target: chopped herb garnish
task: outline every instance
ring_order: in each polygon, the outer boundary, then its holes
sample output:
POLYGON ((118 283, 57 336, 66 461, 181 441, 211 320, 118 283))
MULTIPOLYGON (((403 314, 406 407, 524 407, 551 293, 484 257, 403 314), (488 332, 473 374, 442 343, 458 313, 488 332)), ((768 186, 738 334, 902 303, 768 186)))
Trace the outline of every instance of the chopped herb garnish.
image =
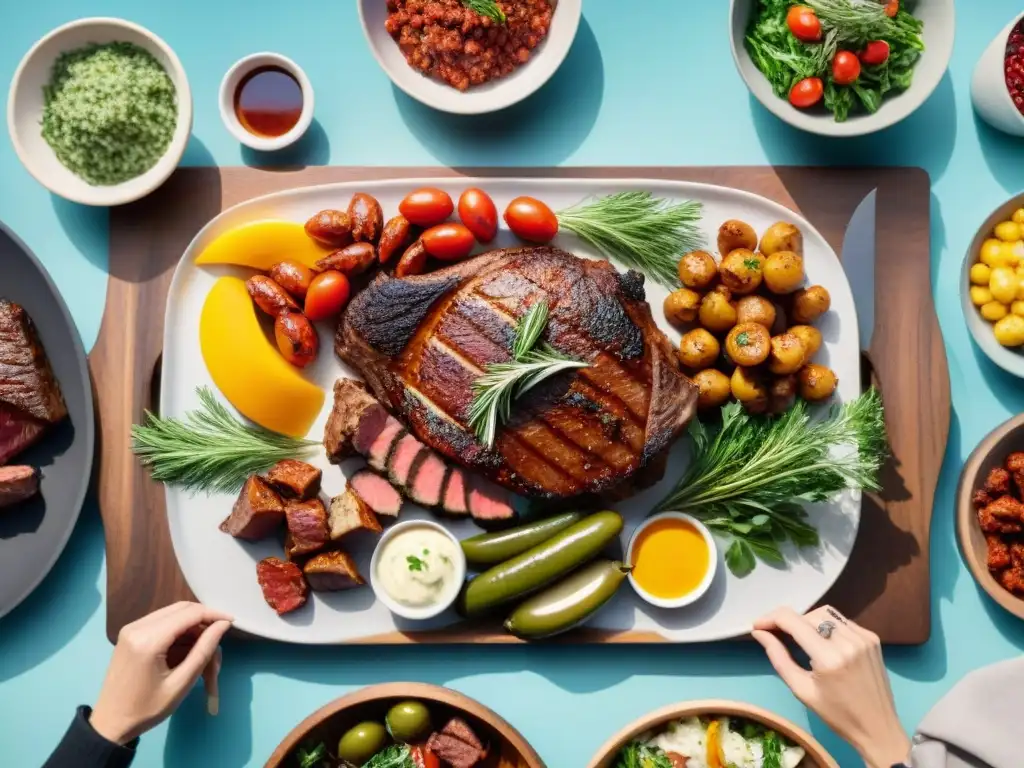
POLYGON ((759 271, 761 267, 761 264, 759 260, 755 258, 750 258, 743 261, 744 266, 748 269, 756 271, 759 271))
POLYGON ((749 336, 747 332, 742 332, 737 335, 736 340, 737 346, 744 347, 750 344, 749 336))
POLYGON ((423 560, 414 555, 410 555, 406 558, 408 565, 408 570, 417 572, 425 570, 429 570, 428 564, 423 560))

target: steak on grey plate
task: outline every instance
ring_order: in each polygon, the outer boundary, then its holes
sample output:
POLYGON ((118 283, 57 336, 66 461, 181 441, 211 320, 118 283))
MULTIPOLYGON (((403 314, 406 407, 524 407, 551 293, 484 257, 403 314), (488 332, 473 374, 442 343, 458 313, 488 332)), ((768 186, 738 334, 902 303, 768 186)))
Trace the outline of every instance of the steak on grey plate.
POLYGON ((518 494, 553 499, 626 487, 640 469, 655 463, 686 426, 696 410, 697 388, 682 372, 670 342, 654 322, 643 292, 643 277, 635 272, 619 273, 607 262, 580 258, 547 246, 497 250, 427 275, 399 278, 381 274, 350 302, 340 322, 335 343, 336 354, 359 372, 382 404, 400 416, 418 438, 445 457, 477 471, 518 494), (549 379, 515 402, 511 420, 499 429, 493 450, 481 444, 468 426, 473 383, 491 363, 509 362, 517 322, 538 301, 547 301, 550 315, 543 339, 564 354, 591 364, 587 367, 549 379))
POLYGON ((0 470, 0 508, 11 506, 27 500, 37 494, 39 490, 40 476, 38 470, 29 466, 2 466, 0 470))

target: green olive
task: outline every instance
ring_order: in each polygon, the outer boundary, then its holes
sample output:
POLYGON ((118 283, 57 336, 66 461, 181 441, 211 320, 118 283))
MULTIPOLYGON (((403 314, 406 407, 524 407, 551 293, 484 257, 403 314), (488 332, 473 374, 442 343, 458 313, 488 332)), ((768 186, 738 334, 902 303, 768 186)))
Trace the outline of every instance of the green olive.
POLYGON ((395 705, 388 712, 385 720, 388 731, 396 742, 410 743, 422 740, 430 733, 432 728, 429 711, 425 705, 417 701, 409 700, 395 705))
POLYGON ((341 738, 338 745, 338 757, 346 762, 358 765, 362 765, 384 748, 388 740, 387 733, 383 725, 376 722, 365 722, 357 725, 346 732, 341 738))

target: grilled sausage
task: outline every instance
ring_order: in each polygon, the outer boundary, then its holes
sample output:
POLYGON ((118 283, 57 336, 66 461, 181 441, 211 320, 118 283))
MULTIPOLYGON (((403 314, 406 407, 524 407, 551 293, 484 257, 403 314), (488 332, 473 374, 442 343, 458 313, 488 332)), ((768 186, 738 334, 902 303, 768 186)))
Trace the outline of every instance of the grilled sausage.
POLYGON ((353 242, 351 220, 346 212, 330 209, 325 209, 316 214, 305 223, 305 230, 308 235, 315 240, 330 247, 341 248, 353 242))
POLYGON ((386 264, 396 252, 406 247, 412 235, 412 225, 405 217, 400 214, 388 220, 383 229, 378 245, 378 257, 381 264, 386 264))
POLYGON ((318 261, 316 265, 319 270, 336 270, 348 276, 353 276, 363 273, 377 261, 377 255, 374 246, 368 242, 356 242, 337 251, 318 261))
POLYGON ((300 300, 304 299, 314 275, 313 271, 303 264, 290 261, 285 261, 273 265, 269 271, 269 276, 292 296, 300 300))
POLYGON ((294 311, 287 311, 278 315, 274 324, 276 342, 281 353, 288 362, 300 368, 306 367, 316 359, 318 351, 319 341, 317 332, 307 317, 300 312, 294 311))
POLYGON ((347 214, 351 223, 352 236, 354 240, 376 243, 380 236, 384 224, 382 208, 376 198, 364 193, 356 193, 348 205, 347 214))
POLYGON ((395 277, 402 277, 421 274, 425 268, 427 257, 427 252, 421 240, 418 240, 409 246, 405 251, 396 266, 395 273, 395 277))
POLYGON ((288 311, 299 311, 299 306, 283 287, 274 280, 264 275, 254 275, 247 280, 246 284, 249 294, 259 309, 268 315, 275 318, 288 311))

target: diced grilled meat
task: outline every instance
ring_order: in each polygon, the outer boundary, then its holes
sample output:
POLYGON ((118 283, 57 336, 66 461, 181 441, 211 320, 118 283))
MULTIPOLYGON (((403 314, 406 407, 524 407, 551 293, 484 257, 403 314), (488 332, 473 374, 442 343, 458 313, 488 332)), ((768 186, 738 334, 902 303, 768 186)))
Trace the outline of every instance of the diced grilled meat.
POLYGON ((335 497, 331 501, 329 516, 330 536, 332 540, 338 540, 356 531, 367 531, 373 533, 380 533, 383 529, 373 511, 353 492, 351 488, 347 488, 345 492, 335 497))
POLYGON ((305 501, 311 499, 319 493, 322 475, 322 470, 305 462, 291 459, 287 459, 278 462, 267 472, 266 479, 283 498, 305 501))
POLYGON ((476 748, 481 751, 486 751, 482 742, 465 720, 456 717, 449 720, 449 721, 442 730, 441 733, 454 737, 476 748))
POLYGON ((307 600, 309 588, 302 571, 297 564, 274 557, 268 557, 257 563, 257 578, 265 599, 269 606, 280 615, 293 611, 303 606, 307 600))
POLYGON ((286 503, 286 525, 290 537, 289 546, 286 546, 286 553, 290 559, 320 551, 329 541, 328 513, 322 501, 316 498, 301 502, 291 501, 286 503))
POLYGON ((311 588, 315 591, 338 591, 350 589, 364 585, 365 581, 359 572, 354 560, 346 553, 340 550, 334 550, 316 555, 308 560, 303 568, 303 572, 311 588))
POLYGON ((976 489, 972 496, 972 503, 975 509, 979 510, 983 508, 994 501, 994 498, 983 489, 976 489))
POLYGON ((621 276, 608 262, 581 259, 549 246, 496 250, 427 275, 398 278, 382 274, 350 302, 339 325, 335 347, 337 354, 360 372, 381 403, 401 416, 419 439, 445 457, 481 473, 514 492, 551 499, 608 491, 626 482, 674 442, 695 412, 697 389, 681 372, 670 341, 656 326, 643 294, 642 276, 632 271, 621 276), (550 312, 544 339, 560 352, 589 363, 590 367, 547 380, 516 402, 513 418, 499 429, 494 449, 486 449, 467 426, 473 382, 489 364, 509 360, 516 324, 535 302, 547 301, 550 312))
POLYGON ((233 507, 230 515, 220 526, 221 530, 237 538, 254 541, 268 537, 276 533, 285 517, 285 506, 281 498, 265 480, 258 476, 253 476, 246 481, 233 507))
POLYGON ((982 488, 993 498, 997 498, 1010 492, 1010 472, 1000 466, 991 469, 982 488))
POLYGON ((324 444, 329 460, 336 464, 347 458, 357 454, 366 456, 365 450, 357 450, 357 446, 368 447, 383 428, 389 416, 387 412, 374 397, 370 394, 362 383, 351 379, 343 378, 336 381, 334 388, 334 405, 325 428, 324 444))
POLYGON ((474 768, 484 759, 485 755, 481 750, 451 735, 442 732, 433 734, 427 742, 427 747, 445 764, 454 768, 474 768))
POLYGON ((39 472, 35 468, 27 466, 2 466, 0 470, 0 508, 11 506, 30 499, 38 493, 40 480, 39 472))
POLYGON ((402 504, 402 498, 398 491, 392 486, 388 480, 368 470, 361 470, 353 475, 348 482, 350 490, 367 506, 377 515, 392 518, 397 518, 401 510, 402 504))

